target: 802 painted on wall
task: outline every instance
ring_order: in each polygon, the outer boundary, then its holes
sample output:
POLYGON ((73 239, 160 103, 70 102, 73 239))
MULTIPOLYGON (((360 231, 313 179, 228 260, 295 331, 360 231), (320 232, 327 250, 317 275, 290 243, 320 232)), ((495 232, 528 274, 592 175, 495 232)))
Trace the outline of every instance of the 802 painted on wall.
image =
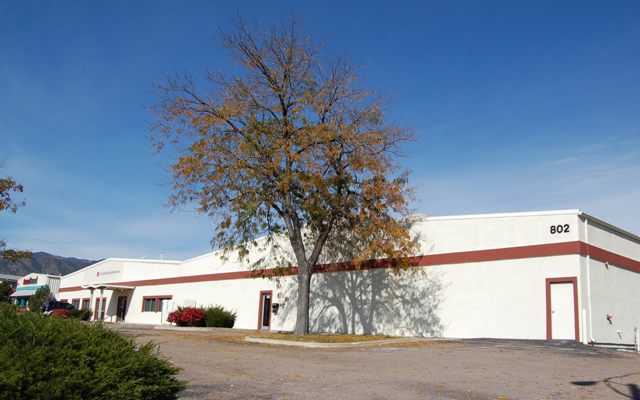
POLYGON ((560 224, 558 225, 554 225, 550 226, 550 233, 552 234, 556 234, 556 233, 560 234, 565 233, 569 233, 570 231, 570 225, 568 224, 560 224))

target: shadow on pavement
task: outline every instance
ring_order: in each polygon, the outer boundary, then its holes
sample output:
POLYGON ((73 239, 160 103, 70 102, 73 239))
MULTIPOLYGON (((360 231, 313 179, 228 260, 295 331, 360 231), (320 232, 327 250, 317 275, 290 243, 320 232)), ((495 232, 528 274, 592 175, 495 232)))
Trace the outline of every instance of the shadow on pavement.
POLYGON ((640 371, 636 373, 633 373, 624 375, 606 378, 600 381, 575 381, 570 383, 580 386, 593 386, 598 384, 602 382, 610 389, 617 394, 630 399, 636 400, 640 400, 640 388, 637 384, 633 383, 629 383, 617 382, 616 380, 636 375, 640 375, 640 371), (626 390, 622 391, 624 387, 626 390))

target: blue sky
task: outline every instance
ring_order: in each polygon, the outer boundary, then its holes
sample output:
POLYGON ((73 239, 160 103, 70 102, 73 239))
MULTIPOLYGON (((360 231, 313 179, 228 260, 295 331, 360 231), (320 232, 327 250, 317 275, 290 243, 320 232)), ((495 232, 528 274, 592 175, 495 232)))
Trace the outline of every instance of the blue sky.
POLYGON ((238 10, 247 19, 271 24, 292 11, 305 14, 307 25, 317 38, 329 37, 326 49, 348 50, 352 60, 366 64, 367 85, 396 93, 388 114, 414 126, 421 139, 410 146, 411 157, 401 162, 413 171, 411 182, 421 185, 416 211, 434 216, 579 208, 632 232, 640 233, 640 188, 640 1, 561 1, 446 1, 399 2, 331 1, 139 1, 79 2, 66 1, 0 2, 0 159, 7 159, 0 173, 23 183, 28 204, 15 214, 0 213, 0 235, 13 247, 95 260, 109 257, 158 258, 163 250, 166 259, 187 259, 209 252, 212 229, 208 220, 188 211, 166 215, 167 188, 157 184, 163 181, 162 156, 153 157, 148 147, 150 115, 142 104, 153 104, 152 84, 163 82, 162 72, 188 69, 196 75, 206 67, 224 68, 226 53, 211 40, 218 27, 225 27, 238 10))

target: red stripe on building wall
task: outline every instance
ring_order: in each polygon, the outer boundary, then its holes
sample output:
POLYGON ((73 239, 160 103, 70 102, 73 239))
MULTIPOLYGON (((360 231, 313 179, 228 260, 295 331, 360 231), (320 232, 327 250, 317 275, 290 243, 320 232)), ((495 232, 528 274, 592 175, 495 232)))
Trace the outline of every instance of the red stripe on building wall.
MULTIPOLYGON (((234 272, 199 275, 194 275, 178 277, 152 279, 146 280, 126 281, 115 283, 103 283, 106 285, 133 286, 148 286, 172 284, 183 283, 204 282, 209 281, 230 280, 252 278, 252 271, 240 271, 238 272, 234 272)), ((79 290, 85 290, 80 286, 76 286, 74 287, 62 288, 58 291, 63 292, 79 290)), ((275 269, 266 269, 261 276, 271 276, 275 275, 275 269)))
POLYGON ((541 257, 574 254, 579 254, 581 249, 579 240, 575 242, 569 242, 549 244, 514 247, 510 248, 482 250, 463 252, 441 254, 427 255, 417 257, 417 266, 422 266, 452 264, 478 262, 541 257))
MULTIPOLYGON (((569 242, 513 247, 509 248, 482 250, 418 256, 413 259, 412 266, 428 266, 493 261, 565 255, 575 254, 588 255, 592 257, 640 273, 640 262, 587 244, 580 241, 569 242)), ((134 286, 146 286, 228 280, 252 278, 251 271, 233 272, 166 278, 110 283, 111 285, 134 286)), ((323 273, 354 270, 356 268, 350 263, 341 263, 333 265, 319 265, 314 269, 314 273, 323 273)), ((389 260, 383 259, 366 261, 359 269, 371 269, 388 268, 393 265, 389 260)), ((74 287, 60 288, 59 292, 65 292, 83 290, 79 285, 74 287)), ((274 269, 263 270, 262 276, 274 276, 276 273, 274 269)), ((297 268, 291 268, 292 275, 297 273, 297 268)))
POLYGON ((59 292, 65 292, 76 291, 85 290, 80 286, 75 286, 73 287, 61 288, 60 287, 59 292))
POLYGON ((636 272, 640 272, 640 262, 606 250, 590 245, 585 245, 587 248, 586 254, 583 255, 588 255, 592 258, 607 262, 616 266, 620 267, 636 272))

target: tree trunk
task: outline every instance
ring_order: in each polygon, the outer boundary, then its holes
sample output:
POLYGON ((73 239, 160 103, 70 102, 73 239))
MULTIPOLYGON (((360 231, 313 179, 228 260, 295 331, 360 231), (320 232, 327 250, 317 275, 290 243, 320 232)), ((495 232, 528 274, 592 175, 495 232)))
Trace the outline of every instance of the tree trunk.
POLYGON ((310 284, 312 274, 313 266, 309 265, 309 263, 304 263, 307 265, 299 266, 298 277, 299 284, 298 291, 297 318, 294 334, 301 336, 309 334, 309 306, 310 284))

